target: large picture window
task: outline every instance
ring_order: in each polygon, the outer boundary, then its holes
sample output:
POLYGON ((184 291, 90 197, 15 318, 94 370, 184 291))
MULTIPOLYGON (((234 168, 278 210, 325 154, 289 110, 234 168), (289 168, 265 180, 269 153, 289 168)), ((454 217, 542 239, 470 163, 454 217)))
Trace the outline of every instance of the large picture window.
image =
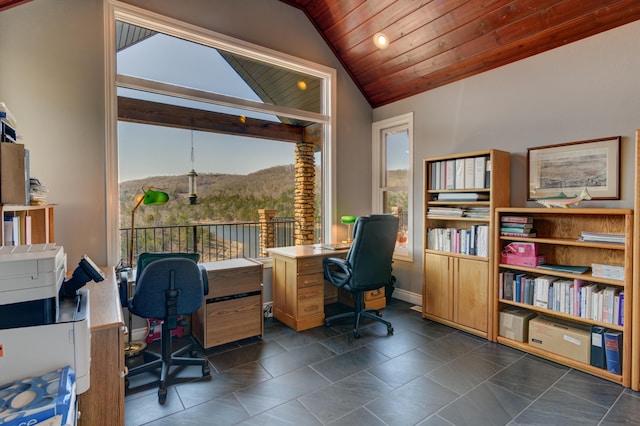
MULTIPOLYGON (((199 204, 214 201, 211 205, 221 205, 222 196, 205 196, 209 184, 221 175, 250 174, 270 169, 286 173, 296 163, 295 152, 300 142, 312 145, 314 166, 316 170, 313 230, 315 242, 329 240, 331 206, 333 197, 325 188, 331 188, 331 165, 329 161, 332 145, 332 98, 335 70, 282 54, 115 1, 110 1, 108 6, 109 32, 107 36, 108 66, 112 71, 112 85, 108 93, 110 124, 108 131, 108 181, 109 204, 108 225, 110 262, 115 264, 123 255, 122 234, 129 225, 130 196, 134 186, 151 177, 184 175, 184 181, 177 185, 170 184, 171 179, 161 179, 172 191, 172 199, 183 203, 148 210, 148 214, 136 216, 141 225, 158 226, 161 218, 171 219, 163 224, 200 223, 208 219, 201 214, 220 215, 214 208, 188 207, 187 177, 195 169, 198 175, 199 204), (314 141, 304 140, 307 135, 314 135, 314 141)), ((237 215, 223 217, 230 221, 241 221, 257 215, 257 208, 282 210, 279 215, 294 211, 293 205, 283 209, 282 199, 268 200, 261 204, 254 194, 241 193, 231 195, 225 187, 229 207, 225 213, 235 211, 237 215)))
POLYGON ((412 192, 413 160, 412 156, 413 148, 413 113, 373 123, 372 137, 373 141, 373 166, 373 191, 372 198, 373 202, 372 211, 376 213, 393 214, 399 217, 399 228, 394 257, 398 259, 413 261, 413 240, 412 235, 413 221, 411 196, 412 192))

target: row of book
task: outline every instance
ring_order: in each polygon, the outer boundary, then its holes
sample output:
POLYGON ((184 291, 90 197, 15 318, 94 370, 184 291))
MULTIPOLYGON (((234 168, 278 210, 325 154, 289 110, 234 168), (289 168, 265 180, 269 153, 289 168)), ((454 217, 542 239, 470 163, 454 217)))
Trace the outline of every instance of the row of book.
POLYGON ((621 287, 603 285, 589 282, 579 279, 566 279, 549 275, 534 276, 507 270, 499 273, 499 298, 506 300, 510 300, 578 317, 621 326, 624 326, 624 292, 621 287))
POLYGON ((428 230, 428 248, 433 250, 456 253, 486 257, 488 256, 488 244, 489 240, 488 229, 488 225, 472 225, 469 229, 451 228, 432 228, 428 230))
POLYGON ((505 215, 500 217, 500 234, 504 236, 527 237, 536 237, 536 231, 533 226, 533 216, 505 215))
POLYGON ((466 189, 489 188, 490 184, 491 161, 488 156, 479 156, 477 157, 472 157, 439 161, 431 163, 431 190, 455 190, 466 189))
POLYGON ((3 223, 3 245, 8 246, 30 244, 32 243, 31 232, 31 216, 5 216, 3 223))

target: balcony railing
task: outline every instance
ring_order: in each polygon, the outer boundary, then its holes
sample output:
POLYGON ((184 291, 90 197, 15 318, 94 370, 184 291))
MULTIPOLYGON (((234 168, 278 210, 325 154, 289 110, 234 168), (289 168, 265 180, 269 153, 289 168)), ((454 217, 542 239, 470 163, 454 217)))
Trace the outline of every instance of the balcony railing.
MULTIPOLYGON (((174 226, 138 227, 133 231, 134 243, 134 265, 139 254, 145 252, 191 252, 200 253, 200 261, 204 262, 242 258, 253 258, 260 257, 260 222, 243 222, 241 223, 210 223, 174 226)), ((274 222, 275 236, 275 247, 294 245, 294 218, 276 218, 274 222)), ((128 259, 131 229, 120 229, 121 259, 128 259)))

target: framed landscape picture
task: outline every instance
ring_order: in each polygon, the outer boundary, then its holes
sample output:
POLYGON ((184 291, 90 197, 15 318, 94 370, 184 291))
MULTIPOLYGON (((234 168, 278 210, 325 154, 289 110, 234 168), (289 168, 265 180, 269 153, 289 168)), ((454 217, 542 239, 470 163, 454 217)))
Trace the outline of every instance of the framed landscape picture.
POLYGON ((621 136, 536 147, 527 149, 528 200, 534 200, 539 198, 556 196, 562 192, 569 197, 580 194, 586 187, 592 199, 620 199, 620 154, 621 136))

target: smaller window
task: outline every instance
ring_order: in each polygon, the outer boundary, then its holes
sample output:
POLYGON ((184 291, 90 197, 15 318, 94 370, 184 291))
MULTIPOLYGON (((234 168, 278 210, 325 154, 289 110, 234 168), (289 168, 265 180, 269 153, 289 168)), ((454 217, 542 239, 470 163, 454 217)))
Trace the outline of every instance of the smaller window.
POLYGON ((373 213, 393 214, 399 217, 399 227, 394 258, 411 261, 413 260, 412 249, 412 228, 413 220, 411 199, 413 176, 412 168, 413 160, 412 156, 413 148, 413 113, 373 123, 372 139, 373 149, 373 192, 372 196, 373 204, 372 209, 373 213))

